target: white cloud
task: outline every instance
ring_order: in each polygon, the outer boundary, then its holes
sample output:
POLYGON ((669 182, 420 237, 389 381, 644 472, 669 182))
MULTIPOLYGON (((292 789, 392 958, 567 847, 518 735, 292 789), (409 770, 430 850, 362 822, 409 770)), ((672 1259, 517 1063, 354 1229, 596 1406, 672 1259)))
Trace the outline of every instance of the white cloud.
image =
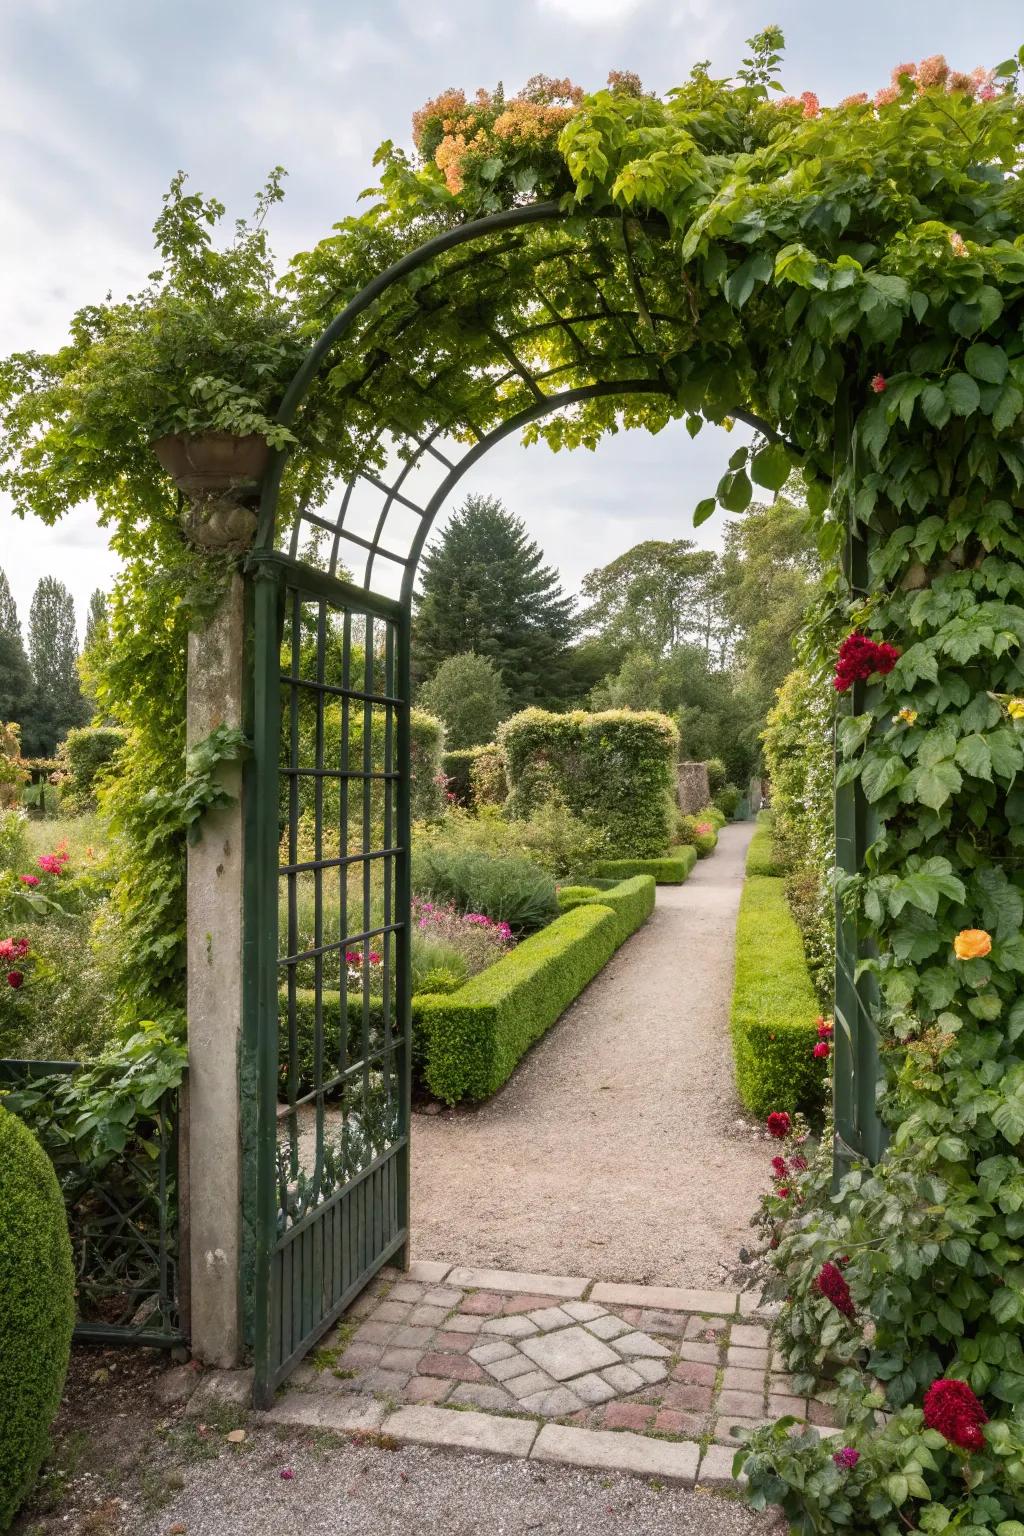
POLYGON ((568 20, 577 24, 601 27, 618 24, 628 19, 632 13, 647 3, 647 0, 539 0, 541 10, 553 11, 568 20))

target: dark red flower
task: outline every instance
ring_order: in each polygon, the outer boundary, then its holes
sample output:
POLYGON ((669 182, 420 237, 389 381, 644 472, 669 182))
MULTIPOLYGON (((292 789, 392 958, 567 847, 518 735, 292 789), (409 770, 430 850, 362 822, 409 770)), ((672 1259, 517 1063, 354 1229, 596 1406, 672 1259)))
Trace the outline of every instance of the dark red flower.
POLYGON ((842 1469, 851 1469, 857 1466, 861 1454, 854 1448, 848 1446, 833 1454, 832 1458, 836 1466, 842 1469))
POLYGON ((821 1295, 825 1296, 845 1317, 853 1318, 855 1310, 849 1286, 837 1266, 831 1262, 825 1262, 814 1282, 815 1287, 821 1295))
POLYGON ((883 374, 879 372, 874 375, 869 383, 873 393, 880 394, 886 390, 887 386, 887 380, 883 374))
POLYGON ((779 1185, 776 1191, 777 1196, 784 1199, 788 1198, 790 1194, 789 1186, 779 1185))
POLYGON ((981 1403, 967 1383, 956 1379, 938 1379, 928 1388, 923 1401, 924 1421, 928 1427, 938 1430, 950 1443, 967 1450, 981 1449, 985 1443, 981 1427, 989 1421, 981 1403))
POLYGON ((818 1059, 827 1058, 830 1053, 830 1047, 826 1040, 820 1040, 813 1048, 813 1056, 818 1059))
POLYGON ((801 1154, 797 1154, 791 1160, 791 1166, 794 1170, 801 1171, 805 1171, 808 1167, 808 1163, 805 1157, 801 1154))
POLYGON ((776 1156, 771 1161, 771 1166, 773 1170, 774 1176, 778 1179, 785 1177, 788 1171, 786 1161, 782 1156, 776 1156))
POLYGON ((766 1126, 770 1134, 777 1139, 784 1139, 789 1133, 791 1125, 790 1115, 786 1112, 773 1112, 767 1117, 766 1126))
POLYGON ((9 986, 16 990, 22 986, 24 981, 24 974, 18 970, 11 970, 6 975, 6 979, 9 986))
POLYGON ((834 680, 835 691, 846 692, 856 681, 865 680, 875 673, 885 675, 891 672, 900 656, 899 650, 888 643, 876 642, 861 634, 854 632, 844 638, 840 645, 834 680))
POLYGON ((830 1039, 834 1031, 834 1026, 832 1022, 819 1019, 817 1026, 817 1032, 819 1039, 830 1039))

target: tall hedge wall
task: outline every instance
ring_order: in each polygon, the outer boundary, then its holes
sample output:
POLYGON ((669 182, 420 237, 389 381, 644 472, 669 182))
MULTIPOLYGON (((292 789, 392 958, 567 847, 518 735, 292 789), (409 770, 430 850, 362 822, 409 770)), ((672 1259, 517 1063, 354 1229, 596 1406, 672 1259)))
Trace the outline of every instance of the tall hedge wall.
POLYGON ((605 830, 607 858, 656 858, 667 851, 673 826, 678 732, 669 717, 653 712, 619 710, 594 713, 579 711, 561 715, 530 708, 504 722, 497 735, 504 754, 510 790, 509 805, 514 815, 527 817, 542 803, 558 796, 582 819, 605 830))

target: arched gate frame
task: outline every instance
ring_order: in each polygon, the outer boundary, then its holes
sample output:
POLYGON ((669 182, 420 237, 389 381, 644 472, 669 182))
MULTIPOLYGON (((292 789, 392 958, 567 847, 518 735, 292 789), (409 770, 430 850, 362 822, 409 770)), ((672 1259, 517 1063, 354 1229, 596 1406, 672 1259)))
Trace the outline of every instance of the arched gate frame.
MULTIPOLYGON (((403 1263, 409 1244, 411 1032, 410 839, 415 784, 411 724, 410 618, 417 565, 432 524, 459 480, 496 443, 550 416, 610 398, 628 426, 630 397, 662 398, 665 421, 679 413, 666 359, 687 346, 687 326, 658 295, 664 278, 645 270, 618 218, 567 219, 556 204, 533 204, 459 225, 413 249, 368 284, 329 324, 298 371, 278 414, 283 426, 294 425, 312 388, 339 367, 362 444, 330 511, 293 496, 283 517, 286 453, 277 453, 265 482, 256 544, 248 562, 254 754, 247 771, 245 993, 242 1068, 246 1335, 256 1363, 256 1406, 265 1406, 296 1363, 385 1262, 403 1263), (440 314, 481 343, 473 365, 485 405, 480 421, 453 413, 446 390, 452 363, 434 343, 440 314), (528 226, 546 230, 526 281, 520 265, 528 226), (421 406, 411 427, 399 403, 410 396, 421 406), (572 286, 575 304, 559 302, 572 286)), ((873 1104, 878 1049, 855 975, 856 937, 841 923, 836 1055, 841 1148, 873 1157, 881 1144, 873 1104)), ((858 868, 867 830, 853 787, 839 794, 839 850, 845 867, 858 868)), ((732 413, 774 440, 773 428, 738 406, 732 413)), ((850 541, 851 576, 864 553, 850 541)), ((656 225, 644 230, 655 241, 668 235, 656 225)))

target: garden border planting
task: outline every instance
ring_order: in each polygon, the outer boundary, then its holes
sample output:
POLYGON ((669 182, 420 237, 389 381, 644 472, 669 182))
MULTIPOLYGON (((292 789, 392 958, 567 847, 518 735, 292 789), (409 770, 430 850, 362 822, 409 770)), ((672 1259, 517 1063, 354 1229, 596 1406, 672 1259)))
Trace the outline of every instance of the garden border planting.
POLYGON ((623 931, 631 913, 637 917, 636 927, 645 920, 649 886, 644 894, 629 891, 613 907, 607 898, 615 893, 603 893, 600 903, 593 902, 571 909, 453 994, 421 996, 414 1001, 424 1057, 424 1079, 430 1091, 449 1105, 464 1099, 480 1101, 491 1096, 505 1083, 528 1049, 549 1029, 609 960, 628 934, 623 931))
POLYGON ((777 855, 770 817, 760 822, 748 847, 745 869, 747 876, 782 877, 783 871, 777 855))
POLYGON ((735 977, 731 1021, 737 1089, 745 1108, 760 1116, 775 1110, 809 1109, 820 1104, 823 1084, 819 1067, 812 1053, 817 1040, 818 1003, 810 978, 800 934, 788 904, 783 879, 749 874, 742 893, 736 933, 735 977))

